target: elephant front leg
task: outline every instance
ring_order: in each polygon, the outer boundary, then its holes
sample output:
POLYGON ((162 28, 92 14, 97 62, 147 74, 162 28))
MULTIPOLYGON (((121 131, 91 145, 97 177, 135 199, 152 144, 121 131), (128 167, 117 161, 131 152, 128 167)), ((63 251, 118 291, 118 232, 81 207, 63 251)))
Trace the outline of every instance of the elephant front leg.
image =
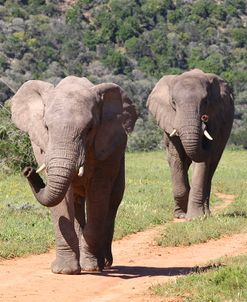
POLYGON ((206 162, 203 162, 199 163, 193 163, 192 180, 191 188, 189 196, 188 209, 186 216, 187 219, 190 219, 202 216, 209 213, 209 201, 211 185, 211 178, 209 182, 208 176, 209 178, 209 170, 208 163, 206 162))
POLYGON ((118 208, 123 197, 125 185, 125 173, 124 160, 124 156, 123 156, 120 167, 118 175, 113 185, 112 191, 111 194, 109 208, 108 213, 106 221, 105 244, 104 251, 105 249, 105 268, 110 268, 113 262, 112 247, 112 243, 114 231, 115 219, 117 212, 118 208))
POLYGON ((51 209, 52 217, 55 231, 56 245, 56 258, 51 267, 53 273, 62 274, 79 274, 81 270, 79 263, 79 245, 78 238, 75 231, 74 226, 74 205, 73 194, 72 190, 68 190, 68 191, 63 201, 59 204, 51 209))
POLYGON ((167 147, 167 153, 168 161, 170 168, 172 181, 173 195, 175 203, 174 210, 174 218, 178 218, 181 219, 185 217, 187 210, 188 200, 190 188, 188 177, 188 170, 191 162, 186 156, 183 150, 179 146, 175 147, 171 142, 167 147))

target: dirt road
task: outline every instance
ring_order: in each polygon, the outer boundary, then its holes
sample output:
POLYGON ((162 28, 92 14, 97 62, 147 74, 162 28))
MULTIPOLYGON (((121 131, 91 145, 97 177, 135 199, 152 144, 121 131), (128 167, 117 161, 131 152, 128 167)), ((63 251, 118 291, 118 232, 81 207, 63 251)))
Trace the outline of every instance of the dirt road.
POLYGON ((119 241, 115 241, 113 245, 114 263, 114 267, 110 270, 101 274, 89 274, 83 273, 77 276, 55 275, 50 272, 50 264, 54 257, 54 250, 46 254, 19 259, 9 260, 0 262, 0 302, 7 302, 13 301, 22 302, 50 302, 85 301, 89 302, 128 301, 161 301, 159 298, 149 297, 146 291, 150 285, 160 282, 165 282, 180 275, 184 275, 189 273, 194 270, 197 265, 203 266, 210 260, 216 259, 223 256, 236 256, 247 252, 247 234, 238 234, 230 237, 226 237, 216 241, 210 241, 204 244, 199 244, 188 247, 162 248, 154 245, 154 239, 159 233, 161 227, 157 227, 146 231, 131 235, 119 241))

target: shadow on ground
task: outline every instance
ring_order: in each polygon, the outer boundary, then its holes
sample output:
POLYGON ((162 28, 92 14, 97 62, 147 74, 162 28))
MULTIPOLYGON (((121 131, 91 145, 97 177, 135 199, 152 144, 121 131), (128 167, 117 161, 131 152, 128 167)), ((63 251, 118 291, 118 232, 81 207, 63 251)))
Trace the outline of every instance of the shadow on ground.
MULTIPOLYGON (((96 274, 96 275, 101 276, 111 277, 115 277, 123 279, 130 279, 144 277, 165 276, 169 276, 167 277, 174 276, 187 275, 193 273, 201 273, 212 269, 216 269, 220 267, 222 265, 218 265, 212 264, 214 265, 210 265, 201 267, 197 266, 193 267, 174 267, 162 268, 156 267, 134 266, 115 266, 108 270, 101 273, 96 274)), ((81 274, 83 275, 86 274, 90 274, 86 272, 81 274)))
POLYGON ((247 218, 247 212, 243 211, 236 211, 238 210, 231 212, 222 214, 223 217, 232 217, 230 218, 240 217, 247 218))

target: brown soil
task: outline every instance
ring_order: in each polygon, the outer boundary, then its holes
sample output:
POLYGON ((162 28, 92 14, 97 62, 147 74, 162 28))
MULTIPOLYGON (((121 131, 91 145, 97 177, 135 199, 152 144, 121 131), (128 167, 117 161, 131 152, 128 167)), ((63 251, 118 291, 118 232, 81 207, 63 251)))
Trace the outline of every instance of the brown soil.
POLYGON ((55 275, 50 272, 50 264, 54 257, 54 251, 41 255, 36 255, 25 258, 10 260, 0 261, 0 301, 7 302, 13 301, 22 302, 50 302, 85 301, 89 302, 128 301, 142 302, 155 301, 162 301, 162 299, 148 295, 147 290, 150 286, 159 282, 166 282, 175 278, 180 275, 185 275, 196 270, 196 266, 204 267, 208 261, 216 259, 223 256, 236 256, 247 252, 247 234, 239 234, 229 237, 225 237, 216 241, 210 241, 204 244, 200 244, 187 247, 173 247, 165 248, 159 247, 154 244, 154 239, 159 233, 162 227, 157 227, 146 231, 131 235, 119 241, 115 241, 113 245, 114 263, 114 267, 110 270, 106 272, 93 274, 85 273, 76 276, 60 275, 55 275))

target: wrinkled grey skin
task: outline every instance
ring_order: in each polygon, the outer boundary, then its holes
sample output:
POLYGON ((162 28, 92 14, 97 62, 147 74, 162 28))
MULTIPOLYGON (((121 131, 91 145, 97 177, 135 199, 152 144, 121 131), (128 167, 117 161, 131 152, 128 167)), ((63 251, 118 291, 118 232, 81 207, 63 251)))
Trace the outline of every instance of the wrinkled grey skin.
POLYGON ((159 125, 164 131, 164 138, 172 179, 173 192, 175 203, 174 216, 178 218, 185 218, 189 219, 205 215, 210 214, 209 205, 212 178, 222 154, 230 133, 233 121, 234 111, 233 97, 227 84, 216 75, 203 73, 201 70, 195 69, 177 76, 171 75, 165 76, 159 80, 148 98, 147 105, 150 111, 155 117, 159 125), (191 187, 188 178, 188 169, 192 163, 192 176, 191 187), (205 128, 214 140, 209 140, 202 134, 205 128), (175 128, 176 130, 176 135, 169 137, 175 128), (202 122, 203 116, 208 117, 208 121, 202 122))
POLYGON ((24 174, 28 179, 35 196, 40 203, 51 208, 56 238, 56 259, 52 264, 53 273, 78 274, 81 270, 96 271, 111 266, 113 260, 111 248, 116 212, 123 196, 125 183, 124 168, 124 155, 127 139, 127 133, 132 131, 137 117, 135 109, 131 102, 119 86, 111 83, 94 85, 85 78, 70 76, 64 79, 55 87, 48 83, 34 80, 24 83, 12 99, 12 119, 18 128, 28 133, 32 144, 35 156, 39 165, 46 163, 46 186, 34 169, 29 167, 24 170, 24 174), (83 165, 84 171, 82 176, 78 176, 78 171, 83 165))

